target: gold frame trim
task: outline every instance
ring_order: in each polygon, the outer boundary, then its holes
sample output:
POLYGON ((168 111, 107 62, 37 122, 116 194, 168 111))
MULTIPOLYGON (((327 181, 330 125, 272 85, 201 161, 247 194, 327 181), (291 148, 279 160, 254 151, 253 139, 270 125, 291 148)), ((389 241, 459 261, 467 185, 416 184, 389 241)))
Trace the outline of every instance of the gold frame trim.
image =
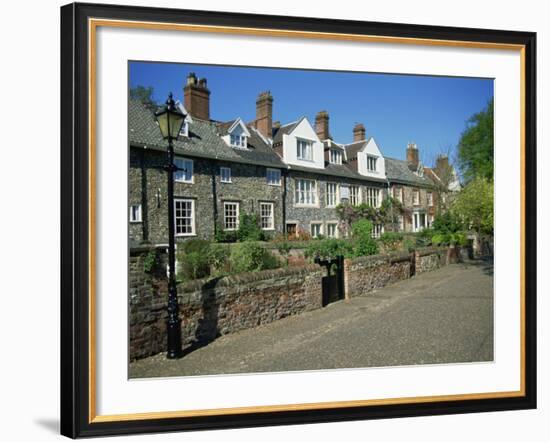
POLYGON ((132 21, 90 18, 88 22, 89 48, 89 191, 89 288, 89 423, 94 423, 207 416, 231 415, 287 411, 310 410, 435 402, 523 397, 526 393, 525 376, 525 333, 526 329, 525 318, 525 190, 525 125, 526 92, 525 67, 525 45, 481 42, 383 36, 255 28, 132 21), (519 51, 520 55, 520 201, 521 214, 520 245, 520 390, 514 391, 394 398, 259 406, 138 413, 107 415, 96 415, 96 286, 95 282, 96 268, 96 136, 96 31, 99 26, 108 27, 227 34, 351 41, 377 43, 504 50, 519 51))

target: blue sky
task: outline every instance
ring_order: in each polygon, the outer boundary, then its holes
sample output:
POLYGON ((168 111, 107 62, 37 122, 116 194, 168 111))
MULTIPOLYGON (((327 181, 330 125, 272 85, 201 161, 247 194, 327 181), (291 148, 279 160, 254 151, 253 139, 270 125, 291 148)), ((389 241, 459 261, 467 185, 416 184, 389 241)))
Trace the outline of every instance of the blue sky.
POLYGON ((274 97, 273 118, 285 124, 305 115, 313 125, 317 111, 328 110, 330 117, 330 132, 336 142, 347 143, 353 141, 352 128, 357 121, 365 124, 367 135, 375 138, 384 155, 404 159, 407 142, 416 142, 420 150, 421 159, 430 164, 437 154, 456 146, 468 118, 485 107, 493 94, 493 79, 462 78, 323 71, 316 71, 144 62, 130 62, 130 88, 138 85, 153 86, 155 101, 164 102, 169 92, 173 91, 175 98, 183 100, 183 88, 188 72, 195 72, 198 77, 206 77, 210 91, 210 113, 212 119, 223 121, 231 120, 239 116, 246 122, 255 119, 255 103, 257 95, 262 91, 269 90, 274 97))

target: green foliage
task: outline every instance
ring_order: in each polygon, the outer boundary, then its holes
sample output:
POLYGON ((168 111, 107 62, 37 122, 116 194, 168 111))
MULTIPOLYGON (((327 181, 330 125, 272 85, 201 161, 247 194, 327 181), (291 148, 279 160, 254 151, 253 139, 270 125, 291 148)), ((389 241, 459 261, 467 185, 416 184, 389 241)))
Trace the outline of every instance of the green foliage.
POLYGON ((477 178, 473 179, 465 188, 460 191, 453 203, 451 210, 461 221, 466 229, 472 229, 477 233, 481 235, 485 234, 492 235, 494 223, 494 187, 493 182, 485 178, 477 178))
POLYGON ((480 112, 475 114, 468 120, 466 129, 462 134, 458 146, 458 152, 459 166, 467 183, 477 177, 493 181, 493 172, 494 142, 493 138, 494 130, 493 105, 493 99, 491 99, 485 108, 480 112))
POLYGON ((144 272, 148 273, 152 273, 156 266, 157 262, 157 254, 155 249, 152 249, 148 251, 143 260, 143 268, 144 272))
POLYGON ((434 232, 443 234, 452 233, 458 232, 463 230, 464 226, 462 220, 453 212, 448 211, 444 213, 436 215, 432 225, 434 232))
POLYGON ((416 234, 416 241, 415 246, 418 247, 427 247, 431 245, 432 243, 432 238, 434 234, 434 233, 433 229, 429 228, 427 228, 422 230, 416 234))
POLYGON ((133 99, 138 100, 145 104, 152 105, 156 104, 153 99, 153 86, 146 86, 139 85, 130 89, 130 98, 133 99))
POLYGON ((398 249, 403 239, 403 235, 398 232, 385 232, 380 236, 379 241, 387 251, 388 250, 394 251, 398 249))
POLYGON ((409 251, 407 252, 411 252, 414 251, 415 247, 415 241, 414 241, 410 238, 406 238, 403 242, 403 249, 409 251))
POLYGON ((177 255, 180 272, 178 276, 182 279, 186 280, 190 280, 202 278, 209 276, 210 272, 209 252, 210 248, 210 242, 199 238, 188 240, 178 245, 177 255))
POLYGON ((277 268, 279 264, 276 258, 271 253, 258 243, 248 241, 234 245, 231 250, 230 259, 232 273, 237 273, 263 270, 268 269, 277 268))
POLYGON ((343 223, 344 230, 355 223, 360 220, 367 220, 375 224, 381 224, 390 229, 395 229, 398 223, 398 217, 403 215, 406 211, 401 202, 394 198, 390 197, 386 197, 381 202, 380 207, 376 208, 364 203, 354 206, 348 203, 340 204, 335 208, 340 219, 343 223))
POLYGON ((229 253, 228 246, 223 245, 214 243, 210 245, 208 252, 208 261, 211 267, 211 271, 215 272, 217 274, 221 274, 227 272, 229 263, 228 257, 229 253))
POLYGON ((257 214, 251 214, 241 213, 239 220, 239 227, 237 233, 237 237, 238 241, 260 241, 264 240, 264 233, 260 227, 259 222, 259 218, 257 214))
POLYGON ((355 254, 353 245, 350 241, 332 238, 333 239, 325 239, 311 242, 306 249, 305 256, 312 259, 318 258, 323 259, 333 259, 340 255, 347 257, 353 257, 355 254))
POLYGON ((233 243, 237 241, 237 231, 228 231, 224 230, 221 226, 217 226, 216 231, 214 237, 215 242, 220 243, 233 243))
POLYGON ((433 245, 453 245, 464 246, 468 244, 467 235, 463 232, 454 232, 450 233, 437 233, 433 235, 432 240, 433 245))
POLYGON ((363 256, 378 254, 378 244, 372 237, 372 231, 373 225, 368 219, 362 219, 352 224, 351 227, 352 238, 354 242, 354 252, 355 256, 363 256))

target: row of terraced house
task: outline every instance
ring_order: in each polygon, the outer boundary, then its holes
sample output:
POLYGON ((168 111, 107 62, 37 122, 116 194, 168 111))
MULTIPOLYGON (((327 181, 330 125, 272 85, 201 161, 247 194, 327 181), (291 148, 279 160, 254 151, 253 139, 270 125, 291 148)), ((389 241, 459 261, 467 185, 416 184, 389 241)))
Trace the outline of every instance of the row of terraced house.
MULTIPOLYGON (((427 168, 419 159, 419 148, 411 142, 406 148, 406 160, 385 157, 373 137, 367 137, 364 125, 359 123, 353 127, 353 142, 349 144, 338 143, 331 136, 327 111, 318 112, 313 126, 304 116, 284 125, 273 121, 273 98, 269 92, 260 93, 256 102, 256 120, 247 123, 237 116, 233 121, 219 122, 210 117, 210 93, 205 79, 199 79, 191 72, 185 81, 183 103, 177 103, 187 117, 178 138, 174 144, 178 171, 175 178, 175 220, 177 241, 195 237, 212 238, 217 230, 232 231, 238 229, 241 213, 257 214, 262 229, 273 234, 307 232, 312 236, 338 237, 340 233, 336 208, 341 202, 356 205, 365 203, 377 208, 388 195, 400 201, 407 210, 399 219, 398 229, 402 231, 419 231, 431 225, 443 197, 438 173, 449 168, 446 156, 438 156, 435 167, 427 168)), ((148 242, 162 244, 167 242, 168 230, 166 173, 163 168, 166 161, 166 146, 154 117, 155 107, 132 98, 129 103, 129 234, 131 243, 148 242)), ((383 232, 384 226, 376 225, 373 233, 376 237, 383 232)), ((455 179, 450 185, 456 188, 459 182, 455 179)))

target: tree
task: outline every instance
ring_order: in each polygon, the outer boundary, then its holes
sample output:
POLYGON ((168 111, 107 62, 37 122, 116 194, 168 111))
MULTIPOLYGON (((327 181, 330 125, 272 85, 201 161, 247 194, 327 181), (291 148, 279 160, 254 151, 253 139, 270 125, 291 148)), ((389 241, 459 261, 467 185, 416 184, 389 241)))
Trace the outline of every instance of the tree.
POLYGON ((452 212, 464 223, 465 227, 476 232, 480 239, 484 235, 493 235, 494 216, 494 202, 493 195, 494 189, 493 182, 485 178, 479 177, 475 177, 457 196, 452 207, 452 212))
POLYGON ((138 100, 145 104, 152 105, 156 104, 153 98, 153 86, 148 86, 146 87, 141 85, 137 85, 137 86, 130 89, 130 98, 133 99, 138 100))
POLYGON ((493 109, 493 99, 491 99, 485 108, 480 112, 473 115, 467 122, 467 126, 459 141, 458 147, 459 165, 465 181, 468 182, 472 180, 476 177, 480 177, 493 181, 494 136, 493 131, 494 126, 493 109))

